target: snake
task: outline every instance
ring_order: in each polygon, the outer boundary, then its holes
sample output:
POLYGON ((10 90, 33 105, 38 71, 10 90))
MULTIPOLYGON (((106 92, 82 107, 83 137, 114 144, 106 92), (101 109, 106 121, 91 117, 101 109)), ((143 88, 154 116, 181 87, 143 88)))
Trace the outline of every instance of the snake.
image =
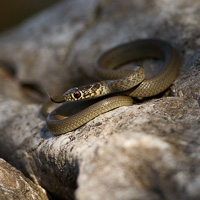
MULTIPOLYGON (((174 81, 178 75, 180 67, 180 59, 177 51, 169 42, 159 39, 140 39, 121 44, 110 49, 102 53, 94 62, 94 70, 97 75, 103 79, 101 81, 87 85, 73 88, 64 93, 62 101, 56 101, 51 98, 52 101, 56 103, 65 103, 60 106, 49 113, 46 119, 46 123, 49 130, 52 133, 56 136, 75 130, 101 114, 122 106, 128 106, 133 105, 135 99, 141 100, 148 97, 152 97, 168 89, 174 81), (126 64, 138 60, 145 59, 160 59, 162 62, 159 73, 150 78, 146 78, 144 67, 136 66, 121 68, 126 64), (65 111, 67 107, 71 107, 72 101, 74 105, 73 111, 75 112, 70 116, 66 116, 65 111), (88 102, 92 102, 87 106, 88 102), (75 109, 79 108, 76 112, 75 109)), ((48 107, 47 105, 46 105, 42 109, 45 113, 48 107)))

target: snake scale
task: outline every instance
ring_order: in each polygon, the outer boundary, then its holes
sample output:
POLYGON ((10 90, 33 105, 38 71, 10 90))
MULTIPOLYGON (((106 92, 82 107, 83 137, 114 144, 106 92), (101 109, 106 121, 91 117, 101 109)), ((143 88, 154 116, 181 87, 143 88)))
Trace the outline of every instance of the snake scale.
MULTIPOLYGON (((59 135, 76 129, 100 114, 121 106, 128 106, 133 104, 133 97, 139 99, 154 96, 162 92, 168 88, 176 78, 178 74, 180 66, 180 60, 177 52, 174 47, 165 41, 157 39, 142 39, 140 40, 132 41, 115 47, 105 52, 97 58, 94 64, 94 68, 98 76, 108 80, 99 82, 84 86, 73 88, 64 93, 62 102, 66 101, 66 103, 53 110, 47 117, 46 121, 48 129, 55 135, 59 135), (145 70, 141 67, 128 68, 124 70, 119 67, 138 59, 145 59, 148 58, 154 58, 162 60, 161 72, 152 78, 145 78, 145 70), (100 100, 89 106, 85 106, 83 110, 77 112, 71 116, 67 117, 64 113, 66 106, 70 107, 70 102, 75 102, 76 106, 74 107, 79 107, 78 102, 81 100, 98 98, 99 96, 100 100), (106 98, 101 98, 106 95, 109 94, 106 98)), ((80 107, 84 105, 84 101, 81 101, 80 107)), ((46 110, 48 106, 45 106, 41 109, 46 110)))

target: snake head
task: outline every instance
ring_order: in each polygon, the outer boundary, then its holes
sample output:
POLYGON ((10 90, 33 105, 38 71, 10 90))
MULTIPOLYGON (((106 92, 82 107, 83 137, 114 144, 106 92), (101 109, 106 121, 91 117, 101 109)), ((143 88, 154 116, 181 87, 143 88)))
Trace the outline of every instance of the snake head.
POLYGON ((101 88, 101 84, 98 82, 99 83, 94 83, 89 85, 77 87, 75 88, 73 88, 64 93, 63 97, 66 102, 78 101, 83 100, 91 99, 99 97, 100 94, 99 89, 101 88))

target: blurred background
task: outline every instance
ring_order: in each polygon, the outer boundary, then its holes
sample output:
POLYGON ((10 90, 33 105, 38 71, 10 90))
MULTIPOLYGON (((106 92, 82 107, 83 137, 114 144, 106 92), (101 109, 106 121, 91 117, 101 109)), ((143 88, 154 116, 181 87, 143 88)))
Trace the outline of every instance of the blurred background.
POLYGON ((26 19, 37 13, 46 8, 52 6, 52 5, 61 1, 63 0, 22 0, 18 1, 14 0, 0 0, 0 32, 2 32, 11 28, 12 28, 22 22, 26 19))

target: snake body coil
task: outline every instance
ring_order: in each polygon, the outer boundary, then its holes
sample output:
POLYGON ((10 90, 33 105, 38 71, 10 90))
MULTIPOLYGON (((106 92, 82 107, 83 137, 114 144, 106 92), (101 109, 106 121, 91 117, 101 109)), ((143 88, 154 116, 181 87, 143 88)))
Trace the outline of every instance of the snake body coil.
POLYGON ((97 59, 95 63, 95 72, 101 77, 108 80, 81 87, 68 90, 63 96, 64 100, 67 102, 82 100, 91 98, 95 98, 109 94, 116 93, 122 93, 123 95, 109 97, 97 102, 69 117, 63 116, 60 112, 64 112, 66 106, 65 104, 52 111, 48 116, 46 120, 48 128, 55 135, 59 135, 74 130, 97 116, 103 113, 118 107, 132 105, 133 103, 132 97, 140 99, 156 95, 162 92, 168 88, 176 78, 178 74, 180 66, 180 62, 178 54, 174 48, 168 43, 164 41, 156 39, 146 39, 135 41, 120 45, 109 50, 104 53, 99 57, 97 59), (145 73, 143 68, 139 67, 132 69, 125 69, 127 70, 118 69, 112 70, 115 68, 135 60, 146 58, 156 58, 161 59, 163 63, 161 72, 154 77, 149 79, 145 79, 145 73))

